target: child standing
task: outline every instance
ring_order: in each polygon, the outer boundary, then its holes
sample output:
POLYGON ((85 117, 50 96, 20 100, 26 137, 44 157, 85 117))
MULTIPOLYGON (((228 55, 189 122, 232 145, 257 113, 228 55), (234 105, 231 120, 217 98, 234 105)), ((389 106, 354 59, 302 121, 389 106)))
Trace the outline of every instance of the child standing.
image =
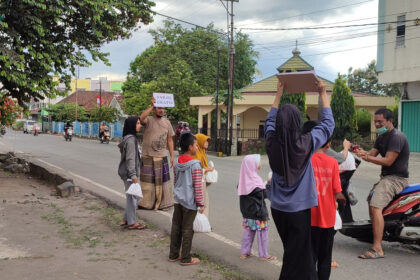
POLYGON ((195 135, 196 139, 197 139, 198 149, 194 157, 195 159, 200 160, 203 171, 203 183, 204 197, 205 205, 204 214, 208 219, 209 217, 209 205, 208 186, 212 183, 207 183, 205 179, 205 175, 209 172, 213 171, 215 168, 209 166, 207 155, 207 151, 209 143, 210 137, 204 134, 199 133, 195 135))
POLYGON ((198 258, 192 258, 190 254, 194 232, 193 225, 198 209, 202 214, 204 210, 204 202, 202 180, 202 168, 199 160, 193 158, 198 148, 197 141, 194 135, 189 133, 181 134, 180 141, 180 147, 183 154, 179 156, 174 168, 174 197, 175 201, 172 222, 169 261, 174 262, 181 260, 181 265, 193 265, 201 262, 198 258), (182 251, 180 255, 181 244, 182 246, 182 251))
POLYGON ((240 197, 240 207, 242 215, 244 219, 243 223, 244 231, 241 246, 241 253, 240 258, 243 259, 252 256, 251 251, 255 235, 257 235, 259 255, 261 260, 274 260, 277 258, 268 254, 268 213, 264 198, 265 199, 267 197, 266 192, 266 187, 261 177, 256 173, 261 167, 261 156, 257 154, 245 156, 241 165, 239 182, 238 187, 238 194, 240 197))
MULTIPOLYGON (((311 159, 316 185, 318 197, 318 206, 311 207, 311 232, 312 250, 314 263, 317 274, 319 280, 329 279, 331 271, 332 251, 335 232, 334 228, 336 216, 336 199, 344 204, 346 201, 342 193, 338 163, 334 158, 327 155, 326 152, 330 146, 331 142, 330 138, 323 146, 314 153, 311 159)), ((317 122, 311 121, 304 124, 303 133, 308 133, 314 127, 318 125, 317 122)))

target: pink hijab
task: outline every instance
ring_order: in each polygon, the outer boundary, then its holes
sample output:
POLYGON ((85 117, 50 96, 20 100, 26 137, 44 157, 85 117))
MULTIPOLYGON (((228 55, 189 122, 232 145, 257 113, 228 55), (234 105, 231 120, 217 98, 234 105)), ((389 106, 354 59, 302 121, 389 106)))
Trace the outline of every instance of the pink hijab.
POLYGON ((252 192, 256 188, 266 189, 264 183, 261 177, 257 173, 259 165, 261 161, 261 156, 258 154, 246 155, 243 160, 241 165, 239 182, 238 187, 238 195, 247 195, 252 192))

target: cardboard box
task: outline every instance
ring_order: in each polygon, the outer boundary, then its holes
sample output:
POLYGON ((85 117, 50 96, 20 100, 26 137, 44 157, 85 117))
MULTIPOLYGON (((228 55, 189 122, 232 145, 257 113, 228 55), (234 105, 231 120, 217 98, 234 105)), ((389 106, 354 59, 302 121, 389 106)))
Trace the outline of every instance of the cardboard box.
POLYGON ((283 73, 277 74, 278 80, 284 84, 284 91, 291 94, 295 93, 314 92, 318 92, 317 81, 317 77, 314 71, 302 71, 300 72, 295 72, 283 73))

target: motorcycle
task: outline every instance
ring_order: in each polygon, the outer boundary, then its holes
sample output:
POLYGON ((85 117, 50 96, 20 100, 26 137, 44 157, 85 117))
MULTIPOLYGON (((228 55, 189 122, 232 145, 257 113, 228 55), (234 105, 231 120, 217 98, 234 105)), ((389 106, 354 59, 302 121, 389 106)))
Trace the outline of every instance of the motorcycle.
POLYGON ((109 144, 110 137, 110 133, 109 129, 105 129, 100 139, 101 143, 105 143, 104 142, 108 144, 109 144))
MULTIPOLYGON (((397 195, 394 198, 383 210, 384 224, 384 230, 383 241, 398 242, 405 244, 415 244, 420 245, 420 183, 407 187, 397 195)), ((340 232, 344 235, 351 237, 363 242, 367 242, 371 243, 373 240, 371 220, 360 220, 352 222, 343 223, 340 232)))
POLYGON ((1 128, 0 133, 1 135, 5 135, 6 133, 6 129, 4 125, 2 125, 1 128))
POLYGON ((73 129, 70 127, 68 128, 67 129, 65 135, 64 133, 64 137, 67 143, 67 141, 72 141, 72 133, 73 129))
POLYGON ((38 136, 39 134, 39 128, 38 127, 34 127, 33 132, 34 136, 38 136))

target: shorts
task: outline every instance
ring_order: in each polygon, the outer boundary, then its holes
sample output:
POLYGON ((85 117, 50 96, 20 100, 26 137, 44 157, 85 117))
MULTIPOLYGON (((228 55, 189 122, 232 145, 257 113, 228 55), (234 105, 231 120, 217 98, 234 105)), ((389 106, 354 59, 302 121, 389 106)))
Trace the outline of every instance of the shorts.
POLYGON ((392 200, 392 199, 406 187, 408 186, 408 179, 403 177, 388 175, 390 176, 382 176, 378 183, 375 184, 368 195, 367 200, 370 206, 381 209, 385 208, 392 200))

